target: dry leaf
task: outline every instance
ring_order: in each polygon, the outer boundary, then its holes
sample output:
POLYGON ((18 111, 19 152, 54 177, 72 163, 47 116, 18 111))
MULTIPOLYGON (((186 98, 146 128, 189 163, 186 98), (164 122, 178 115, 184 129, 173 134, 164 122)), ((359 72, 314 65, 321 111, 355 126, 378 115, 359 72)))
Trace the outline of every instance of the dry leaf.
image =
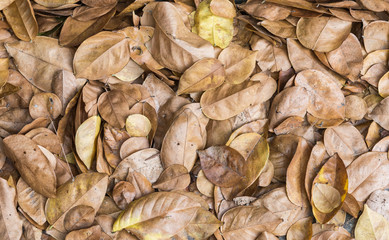
POLYGON ((6 156, 10 158, 13 162, 21 175, 24 181, 36 192, 41 194, 46 197, 56 197, 56 176, 54 172, 54 167, 52 167, 49 161, 46 157, 38 147, 38 146, 34 141, 23 135, 12 135, 4 139, 4 144, 6 156))
POLYGON ((192 31, 208 41, 213 45, 222 48, 226 48, 232 40, 234 27, 233 24, 233 19, 236 15, 234 5, 230 1, 224 0, 207 0, 201 2, 197 7, 194 17, 194 25, 192 31))
POLYGON ((8 52, 14 59, 15 63, 18 67, 18 69, 27 80, 36 87, 46 92, 51 92, 52 88, 52 83, 59 71, 66 71, 73 72, 72 61, 74 53, 74 50, 59 46, 57 39, 47 37, 39 36, 34 39, 34 42, 24 42, 22 41, 9 43, 5 45, 8 52))
POLYGON ((23 222, 22 222, 16 209, 16 205, 15 201, 16 195, 16 190, 14 185, 10 184, 13 181, 11 177, 11 182, 4 179, 0 177, 0 190, 2 193, 0 199, 0 228, 2 235, 2 239, 7 240, 20 239, 23 231, 22 226, 23 222))
POLYGON ((258 51, 251 51, 242 47, 238 45, 231 45, 226 48, 219 54, 218 59, 223 64, 225 68, 226 78, 226 82, 230 84, 239 84, 249 78, 254 69, 255 65, 256 58, 258 51))
POLYGON ((272 233, 277 225, 283 220, 270 211, 263 207, 245 206, 240 206, 231 209, 224 213, 221 219, 225 224, 221 227, 221 232, 224 237, 231 240, 245 239, 250 240, 250 239, 255 240, 259 233, 266 231, 272 233))
POLYGON ((81 77, 93 80, 102 79, 120 71, 120 70, 126 66, 130 58, 128 43, 123 34, 110 32, 101 32, 84 41, 77 50, 74 56, 73 64, 76 77, 81 77))
POLYGON ((356 200, 361 201, 365 201, 372 192, 378 189, 384 188, 389 182, 389 178, 386 173, 389 168, 389 162, 387 157, 387 153, 383 152, 368 152, 355 159, 347 168, 349 183, 348 193, 350 193, 356 200))
POLYGON ((382 215, 385 219, 389 221, 389 204, 388 200, 389 196, 389 191, 385 190, 375 190, 370 196, 366 203, 370 209, 382 215))
POLYGON ((156 60, 162 65, 174 71, 183 72, 195 62, 205 57, 213 57, 214 53, 212 45, 207 41, 201 38, 187 29, 178 11, 171 3, 165 2, 161 2, 156 4, 152 14, 156 24, 155 28, 154 35, 151 41, 152 46, 151 53, 156 60), (175 19, 172 21, 169 19, 175 19))
POLYGON ((246 81, 240 84, 235 85, 226 83, 215 89, 207 90, 202 96, 200 102, 204 115, 211 119, 218 120, 225 120, 238 114, 256 103, 261 103, 271 98, 276 89, 276 83, 273 79, 270 78, 266 79, 262 79, 259 81, 246 81))
POLYGON ((62 110, 62 105, 61 101, 58 96, 52 93, 40 93, 33 96, 30 102, 29 111, 30 114, 33 119, 38 119, 36 118, 44 117, 48 118, 55 119, 61 114, 62 110))
POLYGON ((374 239, 389 239, 389 222, 381 215, 372 210, 366 205, 364 205, 364 210, 362 214, 358 220, 355 230, 355 240, 374 239))
POLYGON ((15 34, 18 38, 24 41, 31 41, 37 36, 38 32, 38 26, 30 0, 16 0, 2 10, 7 20, 15 34))
POLYGON ((329 52, 339 47, 342 43, 348 36, 351 30, 352 23, 347 21, 341 20, 337 18, 333 17, 326 17, 322 17, 310 18, 301 18, 298 22, 296 30, 297 37, 303 46, 310 49, 321 52, 329 52))
POLYGON ((200 159, 202 169, 204 173, 208 180, 217 186, 222 187, 231 187, 236 185, 243 180, 246 167, 245 160, 239 152, 232 148, 227 146, 214 146, 201 151, 197 151, 200 159))
POLYGON ((94 172, 92 173, 84 173, 76 176, 74 181, 70 181, 60 187, 57 191, 56 198, 49 198, 46 204, 45 209, 47 221, 56 229, 61 232, 65 232, 65 221, 67 213, 73 208, 82 205, 91 206, 94 210, 94 214, 96 213, 102 202, 105 195, 108 183, 108 178, 106 174, 103 174, 94 172))
POLYGON ((324 164, 313 181, 312 185, 311 196, 312 211, 316 219, 319 223, 324 224, 333 218, 340 209, 346 197, 348 189, 348 172, 347 172, 343 162, 338 155, 334 155, 324 164))
POLYGON ((72 231, 80 229, 89 227, 92 225, 95 215, 95 211, 93 207, 86 205, 79 205, 70 209, 66 214, 64 220, 64 226, 67 231, 72 231))
POLYGON ((133 201, 136 195, 136 190, 133 184, 125 181, 119 181, 115 186, 112 192, 112 197, 116 204, 120 209, 125 209, 128 204, 132 201, 133 201))
POLYGON ((75 144, 77 153, 80 158, 87 168, 90 169, 92 165, 92 161, 94 160, 96 152, 97 137, 100 131, 101 119, 99 116, 92 116, 82 123, 77 130, 75 138, 75 144))
POLYGON ((180 95, 184 94, 197 92, 215 88, 219 86, 224 82, 225 78, 225 70, 223 64, 219 60, 212 58, 204 58, 194 64, 184 72, 180 79, 177 94, 180 95))
POLYGON ((190 183, 190 176, 185 166, 177 164, 173 164, 175 165, 171 165, 165 169, 164 170, 159 177, 157 181, 153 184, 153 188, 158 188, 158 189, 163 191, 182 190, 186 188, 190 183))
POLYGON ((289 240, 310 240, 312 236, 312 218, 310 217, 306 218, 304 218, 299 220, 291 226, 289 230, 288 229, 287 238, 289 240))
POLYGON ((372 51, 378 50, 385 49, 389 48, 388 42, 389 40, 388 36, 389 34, 389 23, 385 21, 374 21, 365 26, 363 30, 364 41, 364 45, 367 53, 374 52, 372 51))

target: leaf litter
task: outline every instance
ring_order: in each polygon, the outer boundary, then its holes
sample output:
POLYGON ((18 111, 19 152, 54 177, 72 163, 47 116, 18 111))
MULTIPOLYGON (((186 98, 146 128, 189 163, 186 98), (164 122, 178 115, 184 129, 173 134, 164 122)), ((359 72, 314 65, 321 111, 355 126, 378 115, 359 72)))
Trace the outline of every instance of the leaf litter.
POLYGON ((1 239, 10 240, 70 240, 74 239, 149 240, 170 239, 245 240, 304 239, 360 240, 389 239, 389 3, 385 0, 336 1, 330 0, 250 0, 240 3, 227 0, 181 0, 169 1, 135 0, 2 0, 0 6, 0 219, 1 239))

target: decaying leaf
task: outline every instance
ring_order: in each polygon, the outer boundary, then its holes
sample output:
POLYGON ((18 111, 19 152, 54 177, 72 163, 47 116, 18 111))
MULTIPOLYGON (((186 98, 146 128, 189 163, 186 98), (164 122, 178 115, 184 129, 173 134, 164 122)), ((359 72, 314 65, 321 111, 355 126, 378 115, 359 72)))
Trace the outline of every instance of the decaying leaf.
POLYGON ((364 205, 364 210, 357 223, 355 230, 355 240, 370 239, 388 239, 389 233, 389 222, 381 215, 372 210, 366 205, 364 205))

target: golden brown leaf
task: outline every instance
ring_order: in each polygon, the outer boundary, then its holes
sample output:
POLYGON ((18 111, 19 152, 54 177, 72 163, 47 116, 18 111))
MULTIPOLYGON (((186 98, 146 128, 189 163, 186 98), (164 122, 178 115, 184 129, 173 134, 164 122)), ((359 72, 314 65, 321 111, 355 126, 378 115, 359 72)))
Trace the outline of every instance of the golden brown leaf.
POLYGON ((120 209, 125 209, 130 202, 133 201, 136 195, 136 190, 133 184, 125 181, 119 181, 115 186, 112 192, 112 197, 116 204, 120 209))
POLYGON ((123 34, 110 32, 101 32, 84 41, 76 51, 73 62, 74 70, 76 77, 81 77, 93 80, 102 79, 120 71, 128 62, 130 58, 128 43, 123 34))
POLYGON ((358 220, 355 230, 355 240, 376 239, 389 239, 389 222, 381 215, 370 209, 368 205, 364 205, 364 210, 362 214, 358 220))
POLYGON ((153 184, 153 188, 158 188, 158 189, 163 191, 182 190, 186 188, 190 183, 190 176, 185 166, 177 164, 173 164, 175 165, 171 165, 164 170, 159 177, 157 181, 153 184))
POLYGON ((287 238, 289 240, 310 240, 312 236, 312 217, 308 217, 299 220, 291 226, 289 230, 288 229, 287 238))
POLYGON ((23 135, 12 135, 4 139, 4 145, 7 158, 8 157, 12 160, 22 177, 31 188, 35 191, 47 197, 56 197, 56 176, 54 172, 54 167, 52 167, 49 161, 39 148, 37 144, 34 141, 23 135))
POLYGON ((33 96, 30 102, 29 111, 30 114, 33 119, 36 119, 40 117, 44 117, 48 118, 55 119, 61 114, 62 110, 62 105, 61 101, 58 96, 52 93, 40 93, 33 96))
POLYGON ((95 211, 92 206, 84 205, 79 205, 70 209, 66 214, 64 220, 64 226, 67 231, 72 231, 84 228, 87 228, 91 226, 94 220, 95 215, 95 211))
POLYGON ((376 50, 380 50, 389 48, 389 44, 388 43, 389 39, 388 34, 389 36, 389 23, 386 21, 374 21, 365 26, 363 30, 364 41, 364 45, 367 52, 368 53, 372 52, 376 50))
POLYGON ((105 195, 108 183, 108 178, 106 174, 92 172, 90 173, 84 173, 76 176, 74 181, 70 181, 58 188, 56 198, 49 198, 46 204, 45 209, 47 221, 56 229, 61 232, 65 232, 65 218, 70 209, 82 205, 91 206, 94 210, 94 215, 102 203, 105 195))
POLYGON ((37 36, 38 32, 38 26, 30 0, 15 0, 15 1, 2 10, 7 20, 15 34, 18 38, 24 41, 31 41, 37 36))

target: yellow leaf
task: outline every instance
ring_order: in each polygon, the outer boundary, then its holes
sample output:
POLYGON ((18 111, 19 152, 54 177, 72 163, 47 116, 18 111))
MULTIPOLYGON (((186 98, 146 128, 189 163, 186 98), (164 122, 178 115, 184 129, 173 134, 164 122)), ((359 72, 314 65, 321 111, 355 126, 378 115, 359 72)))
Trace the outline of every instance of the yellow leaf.
POLYGON ((82 123, 77 130, 75 138, 75 144, 77 153, 80 158, 87 168, 90 169, 93 160, 96 152, 97 137, 100 131, 101 119, 99 116, 92 116, 82 123))
POLYGON ((214 45, 222 48, 226 48, 232 40, 233 34, 233 18, 235 14, 235 9, 233 5, 230 1, 226 0, 205 0, 200 3, 194 17, 195 24, 192 30, 194 32, 214 45), (230 14, 220 14, 220 12, 225 12, 230 14), (217 9, 217 11, 212 11, 212 9, 217 9), (214 1, 217 1, 217 4, 214 4, 214 1), (219 7, 212 6, 213 5, 217 5, 219 7), (220 10, 224 8, 224 11, 220 10))
POLYGON ((379 240, 389 239, 389 223, 383 216, 376 212, 372 210, 366 205, 364 205, 364 210, 362 214, 358 220, 355 230, 355 240, 370 240, 381 239, 379 240))

